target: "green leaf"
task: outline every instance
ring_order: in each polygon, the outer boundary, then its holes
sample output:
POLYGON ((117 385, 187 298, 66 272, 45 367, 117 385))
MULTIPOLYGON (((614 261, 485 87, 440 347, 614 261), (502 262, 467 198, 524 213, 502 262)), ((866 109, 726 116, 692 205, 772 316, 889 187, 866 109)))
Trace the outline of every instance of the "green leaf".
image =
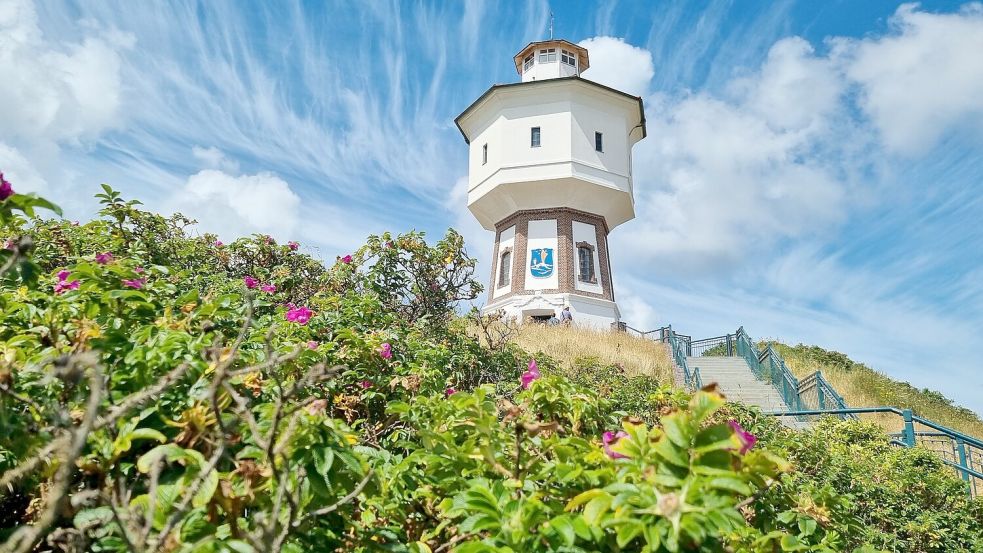
POLYGON ((789 535, 784 535, 781 540, 781 546, 783 551, 799 551, 807 549, 807 546, 803 545, 799 539, 795 536, 789 535))
POLYGON ((563 540, 568 547, 573 546, 576 540, 576 535, 570 515, 561 515, 551 520, 549 525, 563 540))
POLYGON ((708 486, 715 489, 727 490, 732 491, 745 496, 750 495, 752 491, 749 485, 740 478, 721 476, 713 478, 708 482, 708 486))
POLYGON ((219 476, 218 471, 213 469, 205 477, 200 487, 191 500, 194 507, 203 507, 209 503, 217 488, 219 483, 219 476))
POLYGON ((690 434, 688 426, 688 417, 682 413, 678 413, 662 418, 663 429, 667 438, 674 444, 681 448, 688 448, 690 445, 690 434))
POLYGON ((600 518, 608 509, 613 499, 613 497, 608 494, 604 493, 599 495, 590 500, 585 506, 583 515, 584 519, 588 524, 593 525, 598 524, 600 518))
POLYGON ((804 537, 808 537, 815 533, 817 526, 817 522, 811 518, 807 518, 803 517, 798 520, 798 526, 800 531, 800 535, 804 537))
POLYGON ((616 539, 618 546, 623 548, 627 545, 643 532, 644 527, 639 521, 631 521, 618 526, 616 533, 616 539))
POLYGON ((574 510, 583 504, 590 501, 599 495, 607 493, 601 489, 591 489, 576 496, 566 505, 565 510, 569 512, 574 510))

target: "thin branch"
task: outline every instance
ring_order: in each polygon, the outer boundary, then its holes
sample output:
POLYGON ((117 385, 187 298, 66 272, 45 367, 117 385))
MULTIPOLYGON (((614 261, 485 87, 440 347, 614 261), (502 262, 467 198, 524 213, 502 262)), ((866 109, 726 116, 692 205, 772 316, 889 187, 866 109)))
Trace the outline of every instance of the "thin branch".
POLYGON ((314 517, 326 515, 336 510, 351 501, 360 494, 365 487, 374 475, 374 469, 370 469, 366 475, 352 491, 337 502, 331 505, 314 511, 308 514, 303 518, 294 523, 294 526, 299 526, 303 520, 314 517))

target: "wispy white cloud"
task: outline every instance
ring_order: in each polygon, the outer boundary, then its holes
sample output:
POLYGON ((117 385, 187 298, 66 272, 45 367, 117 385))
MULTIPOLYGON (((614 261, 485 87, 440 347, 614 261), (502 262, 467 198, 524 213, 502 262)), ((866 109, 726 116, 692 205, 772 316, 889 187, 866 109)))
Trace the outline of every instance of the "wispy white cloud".
MULTIPOLYGON (((795 37, 813 22, 795 21, 803 5, 790 0, 739 7, 729 0, 663 2, 643 6, 622 0, 576 16, 556 9, 557 36, 589 44, 592 67, 585 76, 645 96, 650 136, 634 149, 637 219, 616 229, 611 238, 617 293, 625 318, 637 325, 671 322, 695 333, 719 333, 743 323, 756 333, 829 345, 918 383, 925 380, 915 369, 940 358, 965 377, 968 357, 949 339, 934 330, 912 341, 901 338, 910 324, 951 328, 958 339, 983 321, 979 260, 971 254, 983 248, 983 228, 965 222, 983 219, 979 144, 964 141, 980 127, 979 41, 980 3, 947 14, 905 5, 890 19, 889 28, 854 38, 795 37)), ((0 123, 0 169, 16 176, 18 189, 42 189, 79 217, 94 209, 87 196, 104 180, 165 210, 182 209, 225 236, 259 231, 309 242, 326 259, 351 250, 370 232, 459 228, 480 261, 484 281, 493 240, 465 210, 466 149, 452 119, 491 84, 517 80, 509 57, 527 41, 546 38, 550 3, 528 0, 500 9, 485 1, 404 3, 396 1, 322 4, 293 1, 243 6, 233 1, 158 3, 0 0, 0 123)))

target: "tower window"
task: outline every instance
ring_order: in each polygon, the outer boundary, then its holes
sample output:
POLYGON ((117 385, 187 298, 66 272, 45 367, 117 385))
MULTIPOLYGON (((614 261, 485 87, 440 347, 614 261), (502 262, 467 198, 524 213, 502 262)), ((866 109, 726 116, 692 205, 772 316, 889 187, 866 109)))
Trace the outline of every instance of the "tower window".
POLYGON ((528 71, 534 64, 535 56, 532 52, 524 58, 523 67, 523 72, 528 71))
POLYGON ((561 50, 561 62, 568 65, 576 67, 576 56, 572 53, 565 50, 561 50))
POLYGON ((594 264, 594 246, 586 242, 577 242, 578 264, 578 278, 581 282, 592 283, 597 283, 596 278, 594 264))
POLYGON ((488 158, 488 146, 489 145, 485 144, 482 147, 482 165, 483 165, 487 164, 488 158))
POLYGON ((500 256, 498 286, 500 287, 510 285, 511 265, 511 250, 507 248, 500 256))
POLYGON ((540 127, 531 127, 531 147, 540 147, 541 143, 541 132, 540 127))
POLYGON ((557 61, 557 56, 555 47, 548 49, 541 49, 539 52, 539 63, 548 63, 557 61))
POLYGON ((603 152, 603 134, 600 132, 595 132, 595 150, 598 152, 603 152))

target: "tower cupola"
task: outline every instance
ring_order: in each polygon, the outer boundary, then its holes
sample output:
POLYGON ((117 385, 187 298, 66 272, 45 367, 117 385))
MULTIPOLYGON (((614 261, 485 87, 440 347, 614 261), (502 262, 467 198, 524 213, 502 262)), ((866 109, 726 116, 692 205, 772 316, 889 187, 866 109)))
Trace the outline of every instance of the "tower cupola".
POLYGON ((568 41, 559 39, 553 39, 544 41, 532 42, 514 56, 515 67, 523 82, 574 76, 578 76, 589 67, 588 53, 586 49, 568 41))

